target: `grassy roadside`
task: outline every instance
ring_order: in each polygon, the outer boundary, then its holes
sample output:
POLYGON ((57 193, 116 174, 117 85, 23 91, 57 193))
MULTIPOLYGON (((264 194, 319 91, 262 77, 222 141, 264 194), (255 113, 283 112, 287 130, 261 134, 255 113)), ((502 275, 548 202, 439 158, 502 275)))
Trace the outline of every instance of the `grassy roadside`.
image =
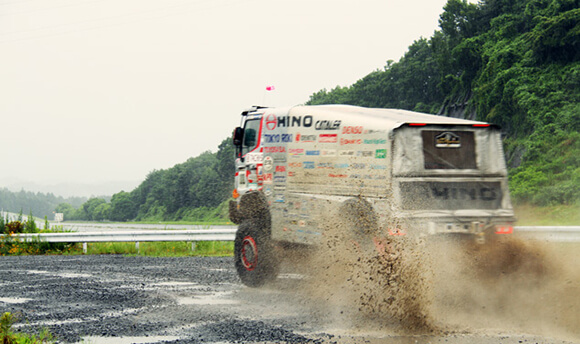
POLYGON ((513 207, 518 220, 516 225, 521 226, 580 226, 580 205, 563 205, 543 207, 539 207, 527 205, 519 205, 513 207))

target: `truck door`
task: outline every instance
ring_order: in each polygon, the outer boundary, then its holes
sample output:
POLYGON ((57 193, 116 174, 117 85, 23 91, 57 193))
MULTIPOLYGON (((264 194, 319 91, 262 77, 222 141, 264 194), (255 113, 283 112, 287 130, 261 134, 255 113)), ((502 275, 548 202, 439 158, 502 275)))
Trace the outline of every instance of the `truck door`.
POLYGON ((240 156, 236 161, 236 171, 235 186, 240 196, 249 191, 258 190, 261 186, 260 176, 262 163, 262 153, 260 152, 261 120, 262 116, 252 116, 245 121, 243 129, 243 135, 240 156))

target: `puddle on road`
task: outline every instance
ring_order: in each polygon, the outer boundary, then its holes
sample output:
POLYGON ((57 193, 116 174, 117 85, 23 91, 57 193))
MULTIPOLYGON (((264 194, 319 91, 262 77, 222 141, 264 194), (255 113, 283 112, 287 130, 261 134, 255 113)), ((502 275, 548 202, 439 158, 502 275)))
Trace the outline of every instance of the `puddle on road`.
POLYGON ((179 297, 175 299, 179 305, 230 305, 239 304, 241 301, 225 298, 222 297, 233 294, 230 292, 226 293, 217 293, 209 295, 202 295, 195 297, 179 297))
POLYGON ((47 271, 37 270, 28 270, 27 273, 32 274, 38 274, 52 276, 66 278, 89 278, 93 276, 89 274, 77 273, 55 273, 47 271))
POLYGON ((181 339, 181 337, 173 336, 153 336, 131 337, 106 337, 92 336, 82 337, 82 341, 76 343, 91 344, 132 344, 155 343, 167 341, 172 341, 176 340, 181 339))
POLYGON ((28 302, 33 300, 34 299, 24 298, 16 298, 4 297, 0 297, 0 302, 1 302, 9 304, 19 304, 28 302))

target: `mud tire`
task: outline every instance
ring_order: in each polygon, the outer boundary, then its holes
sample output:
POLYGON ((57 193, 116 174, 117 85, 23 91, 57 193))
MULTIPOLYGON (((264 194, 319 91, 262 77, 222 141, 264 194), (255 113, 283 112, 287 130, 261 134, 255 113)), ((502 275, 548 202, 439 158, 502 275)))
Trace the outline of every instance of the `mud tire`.
POLYGON ((234 252, 235 266, 238 274, 243 284, 249 287, 260 287, 276 278, 278 273, 278 261, 274 246, 271 240, 267 225, 262 220, 254 219, 249 219, 242 222, 238 228, 235 239, 234 248, 234 252))

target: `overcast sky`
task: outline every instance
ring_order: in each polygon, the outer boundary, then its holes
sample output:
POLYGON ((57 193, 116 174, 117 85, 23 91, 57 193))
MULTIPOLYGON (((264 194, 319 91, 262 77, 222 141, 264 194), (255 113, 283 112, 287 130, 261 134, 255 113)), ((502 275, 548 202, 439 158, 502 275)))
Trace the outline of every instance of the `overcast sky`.
POLYGON ((0 0, 0 182, 12 179, 42 183, 73 182, 142 181, 150 171, 168 168, 208 150, 217 152, 217 146, 239 122, 239 112, 254 104, 285 106, 305 103, 310 95, 322 89, 350 85, 374 70, 383 68, 388 60, 398 61, 415 39, 432 37, 446 0, 80 0, 0 0), (267 85, 276 86, 274 91, 266 92, 267 85))

